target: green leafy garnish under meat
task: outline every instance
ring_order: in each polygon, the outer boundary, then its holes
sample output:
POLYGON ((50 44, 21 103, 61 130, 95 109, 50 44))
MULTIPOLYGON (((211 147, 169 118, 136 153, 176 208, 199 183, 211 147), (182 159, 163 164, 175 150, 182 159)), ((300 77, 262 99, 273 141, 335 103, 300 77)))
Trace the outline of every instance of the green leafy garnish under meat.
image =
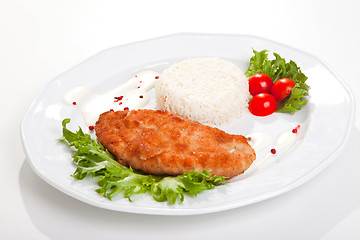
POLYGON ((79 126, 79 131, 73 132, 67 129, 66 126, 70 121, 70 119, 64 119, 62 123, 63 129, 63 136, 60 140, 67 143, 70 147, 74 147, 76 150, 72 156, 77 168, 72 177, 78 180, 82 180, 87 176, 98 177, 98 184, 100 188, 96 190, 99 194, 110 199, 119 194, 123 194, 123 196, 131 201, 131 195, 149 192, 157 202, 166 202, 173 204, 177 201, 182 204, 184 198, 184 194, 194 196, 206 190, 212 189, 216 186, 227 183, 224 177, 212 176, 208 171, 198 172, 194 171, 185 173, 179 176, 160 176, 150 175, 134 171, 133 169, 124 166, 117 162, 112 154, 108 151, 98 142, 96 138, 92 138, 89 134, 85 134, 79 126))

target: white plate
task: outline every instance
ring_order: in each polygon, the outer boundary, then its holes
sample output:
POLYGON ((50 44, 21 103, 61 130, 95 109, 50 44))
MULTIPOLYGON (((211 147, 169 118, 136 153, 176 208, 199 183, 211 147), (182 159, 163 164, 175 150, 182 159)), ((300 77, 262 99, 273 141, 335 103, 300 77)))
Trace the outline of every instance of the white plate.
MULTIPOLYGON (((23 144, 31 167, 43 180, 66 194, 92 205, 112 210, 137 213, 165 215, 185 215, 210 213, 243 206, 276 196, 297 187, 317 174, 338 157, 348 136, 354 117, 354 99, 347 86, 327 65, 315 57, 290 47, 254 36, 194 34, 177 34, 112 48, 101 52, 50 81, 33 103, 24 118, 21 127, 23 144), (301 128, 295 145, 288 151, 276 155, 263 164, 234 179, 231 183, 200 194, 195 198, 187 197, 182 204, 171 205, 156 202, 148 195, 144 194, 136 198, 134 202, 118 197, 111 201, 99 195, 94 191, 97 187, 95 180, 76 181, 70 176, 76 168, 71 159, 71 153, 64 144, 58 143, 56 139, 60 138, 62 134, 61 121, 65 118, 71 118, 70 129, 75 130, 80 126, 87 131, 82 116, 76 107, 63 104, 61 98, 68 89, 81 85, 86 85, 101 93, 119 85, 137 71, 144 68, 160 71, 173 62, 193 57, 217 57, 227 59, 237 64, 243 71, 247 69, 253 48, 257 50, 268 49, 296 62, 309 78, 307 82, 311 87, 311 99, 304 109, 293 115, 276 113, 263 119, 248 114, 222 128, 226 131, 245 135, 257 131, 267 131, 275 137, 285 130, 290 130, 300 123, 301 128)), ((268 150, 256 153, 259 159, 267 153, 268 150)))

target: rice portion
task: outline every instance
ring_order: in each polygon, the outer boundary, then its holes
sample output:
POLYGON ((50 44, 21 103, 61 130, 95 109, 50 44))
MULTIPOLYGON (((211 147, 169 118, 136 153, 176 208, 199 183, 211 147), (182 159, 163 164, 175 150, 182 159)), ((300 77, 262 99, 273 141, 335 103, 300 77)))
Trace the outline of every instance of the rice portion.
POLYGON ((234 64, 226 60, 215 58, 193 58, 171 65, 161 73, 159 78, 155 86, 155 92, 158 107, 195 121, 205 124, 214 125, 220 125, 240 116, 245 111, 247 111, 248 102, 250 98, 248 84, 243 72, 234 64))

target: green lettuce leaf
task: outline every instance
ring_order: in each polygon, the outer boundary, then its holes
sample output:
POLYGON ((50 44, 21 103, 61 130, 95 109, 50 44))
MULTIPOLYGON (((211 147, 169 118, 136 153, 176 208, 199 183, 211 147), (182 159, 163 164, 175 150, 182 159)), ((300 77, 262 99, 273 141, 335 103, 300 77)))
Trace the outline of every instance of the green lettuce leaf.
POLYGON ((63 136, 60 140, 66 143, 75 150, 72 158, 77 167, 75 171, 71 176, 78 180, 83 180, 86 176, 97 177, 99 188, 95 191, 103 196, 111 200, 115 196, 121 194, 126 198, 132 201, 131 197, 136 194, 148 193, 152 195, 153 199, 159 202, 168 202, 169 204, 182 203, 184 200, 184 195, 195 196, 203 191, 212 189, 216 186, 226 184, 225 177, 213 176, 206 170, 202 172, 187 172, 182 175, 174 177, 170 176, 158 176, 140 173, 133 171, 133 169, 126 167, 117 162, 115 157, 94 138, 89 135, 84 133, 80 127, 76 132, 69 131, 66 126, 70 121, 70 119, 65 119, 62 121, 63 131, 63 136))
POLYGON ((308 91, 311 88, 306 83, 307 78, 301 71, 301 70, 294 61, 290 60, 288 63, 284 58, 281 58, 279 54, 273 53, 275 58, 271 60, 268 59, 268 52, 270 51, 266 50, 259 51, 253 50, 254 55, 250 59, 250 63, 248 68, 246 72, 245 71, 245 76, 249 78, 256 73, 263 73, 269 76, 275 82, 279 79, 283 78, 287 78, 291 79, 295 82, 295 86, 292 91, 290 95, 286 98, 278 103, 278 107, 277 112, 287 112, 293 114, 300 109, 309 101, 304 97, 309 96, 308 91))

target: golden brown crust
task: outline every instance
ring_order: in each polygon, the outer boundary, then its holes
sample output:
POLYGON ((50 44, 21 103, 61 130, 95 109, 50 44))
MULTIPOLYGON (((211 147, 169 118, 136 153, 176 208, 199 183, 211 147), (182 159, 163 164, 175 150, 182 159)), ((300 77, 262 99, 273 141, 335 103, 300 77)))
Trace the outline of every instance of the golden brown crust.
POLYGON ((228 134, 221 130, 200 124, 162 110, 147 110, 120 111, 115 112, 111 111, 101 114, 96 124, 95 129, 99 142, 118 158, 119 162, 125 165, 130 165, 132 168, 141 170, 147 173, 156 174, 179 175, 191 170, 202 171, 205 169, 209 171, 214 175, 220 176, 233 177, 242 173, 248 168, 255 159, 255 152, 249 144, 244 136, 228 134))

